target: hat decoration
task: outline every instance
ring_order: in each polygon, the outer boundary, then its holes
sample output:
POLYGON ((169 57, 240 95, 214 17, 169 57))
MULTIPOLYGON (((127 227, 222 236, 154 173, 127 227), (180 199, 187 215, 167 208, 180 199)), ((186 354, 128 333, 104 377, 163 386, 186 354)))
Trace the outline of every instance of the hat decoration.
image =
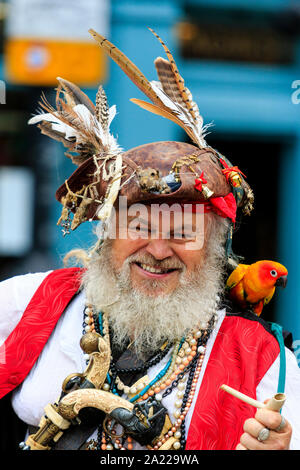
POLYGON ((99 86, 96 97, 96 105, 74 84, 64 79, 57 77, 59 83, 56 96, 56 110, 51 106, 43 95, 40 103, 41 111, 46 111, 46 113, 41 112, 29 120, 28 124, 37 124, 42 133, 62 143, 68 149, 65 155, 70 158, 75 165, 79 166, 92 157, 94 157, 99 179, 112 180, 104 202, 101 198, 97 200, 98 196, 95 181, 88 185, 75 194, 69 189, 68 194, 62 202, 64 206, 61 218, 59 220, 59 224, 63 224, 64 229, 68 228, 70 213, 69 209, 74 209, 78 205, 71 228, 73 231, 83 220, 83 208, 93 201, 97 201, 101 206, 98 217, 102 219, 109 217, 110 211, 117 197, 122 174, 122 150, 114 136, 110 132, 110 125, 116 114, 116 105, 109 107, 103 87, 99 86), (106 164, 110 160, 109 173, 106 164))
POLYGON ((200 147, 207 147, 205 140, 205 135, 210 124, 203 126, 203 119, 199 112, 197 104, 193 101, 191 92, 185 86, 183 78, 180 75, 174 59, 167 47, 155 32, 149 28, 162 44, 169 60, 158 57, 154 62, 158 75, 159 81, 149 81, 138 68, 134 65, 130 59, 126 56, 115 46, 103 36, 91 29, 89 31, 94 38, 99 44, 121 68, 132 81, 152 102, 151 103, 138 99, 131 99, 131 101, 143 108, 155 114, 157 114, 174 122, 184 129, 194 143, 200 147))
MULTIPOLYGON (((200 148, 210 148, 204 139, 211 124, 203 125, 203 118, 200 114, 198 106, 193 100, 191 92, 185 85, 184 80, 180 74, 173 56, 163 41, 153 29, 149 28, 151 32, 155 35, 163 47, 168 59, 157 57, 154 62, 156 69, 159 81, 149 81, 139 69, 114 45, 103 36, 91 29, 89 31, 94 38, 99 44, 119 66, 131 80, 152 102, 151 103, 138 99, 132 98, 131 101, 146 110, 166 118, 174 122, 184 129, 187 134, 195 145, 200 148)), ((245 208, 246 213, 251 213, 254 198, 252 190, 242 177, 246 176, 236 167, 233 167, 230 161, 213 149, 219 158, 220 166, 226 169, 226 178, 234 188, 240 188, 240 190, 235 189, 235 195, 239 195, 237 203, 245 208), (227 173, 231 174, 230 178, 227 173)), ((203 192, 208 191, 209 197, 213 196, 205 184, 201 185, 203 192)), ((197 186, 197 179, 201 176, 197 174, 195 182, 197 186)), ((200 177, 204 178, 204 174, 200 177)))

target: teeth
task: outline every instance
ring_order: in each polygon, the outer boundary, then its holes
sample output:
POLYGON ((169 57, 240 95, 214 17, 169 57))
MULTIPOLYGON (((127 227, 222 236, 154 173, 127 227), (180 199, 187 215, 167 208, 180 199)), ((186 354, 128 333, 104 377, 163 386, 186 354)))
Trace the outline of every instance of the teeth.
POLYGON ((143 269, 149 272, 154 273, 161 274, 166 272, 166 270, 158 269, 156 269, 152 267, 145 264, 141 264, 142 269, 143 269))

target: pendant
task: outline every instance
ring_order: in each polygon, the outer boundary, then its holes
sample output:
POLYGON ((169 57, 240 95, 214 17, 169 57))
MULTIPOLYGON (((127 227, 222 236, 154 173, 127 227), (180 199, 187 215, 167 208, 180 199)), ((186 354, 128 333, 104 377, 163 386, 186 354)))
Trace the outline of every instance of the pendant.
POLYGON ((84 450, 97 450, 97 446, 98 444, 96 440, 94 439, 92 439, 86 442, 84 450))

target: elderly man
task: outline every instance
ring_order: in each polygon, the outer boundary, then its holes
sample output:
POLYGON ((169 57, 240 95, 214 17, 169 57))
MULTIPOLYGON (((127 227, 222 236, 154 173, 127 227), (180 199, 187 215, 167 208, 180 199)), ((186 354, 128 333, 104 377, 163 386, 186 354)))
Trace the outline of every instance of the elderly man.
POLYGON ((65 234, 87 220, 100 220, 102 225, 97 227, 98 240, 88 253, 79 250, 69 253, 83 260, 85 268, 67 268, 47 273, 29 274, 4 281, 0 286, 2 305, 0 328, 3 358, 0 369, 0 396, 14 389, 13 406, 18 416, 29 425, 29 435, 21 447, 25 449, 96 449, 104 451, 115 449, 194 450, 208 449, 267 450, 300 448, 299 409, 300 373, 293 353, 285 348, 271 326, 250 312, 239 312, 230 309, 224 294, 224 275, 228 266, 237 265, 231 249, 231 237, 238 207, 249 213, 252 203, 252 193, 238 168, 205 143, 201 115, 187 90, 179 84, 177 67, 162 59, 156 63, 161 81, 166 73, 173 74, 180 98, 165 85, 150 82, 108 41, 92 32, 102 46, 114 51, 114 57, 155 104, 150 110, 173 120, 183 126, 195 145, 177 142, 156 142, 122 152, 108 129, 115 110, 108 107, 103 88, 99 88, 95 107, 77 87, 64 79, 59 79, 64 101, 58 93, 56 111, 44 102, 46 113, 31 119, 49 136, 63 142, 72 153, 71 158, 79 167, 57 191, 57 199, 64 205, 60 222, 65 234), (258 409, 226 393, 220 386, 226 384, 261 402, 268 400, 281 388, 284 367, 286 401, 282 414, 267 407, 258 409))

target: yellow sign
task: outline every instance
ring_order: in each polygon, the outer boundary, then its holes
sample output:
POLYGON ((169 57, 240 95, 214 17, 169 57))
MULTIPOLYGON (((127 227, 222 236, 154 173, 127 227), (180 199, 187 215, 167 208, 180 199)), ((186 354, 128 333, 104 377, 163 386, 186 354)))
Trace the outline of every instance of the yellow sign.
POLYGON ((107 65, 105 54, 89 35, 88 29, 92 27, 103 34, 108 35, 108 0, 41 0, 11 0, 9 12, 6 39, 4 49, 5 75, 6 80, 15 84, 51 86, 57 84, 56 76, 60 76, 75 83, 80 86, 94 86, 106 79, 107 65))
POLYGON ((93 44, 78 42, 48 41, 36 41, 23 39, 12 39, 7 41, 5 48, 6 79, 13 83, 33 85, 43 85, 50 86, 57 83, 56 77, 60 76, 79 85, 94 85, 106 78, 106 59, 102 51, 97 44, 93 44))

